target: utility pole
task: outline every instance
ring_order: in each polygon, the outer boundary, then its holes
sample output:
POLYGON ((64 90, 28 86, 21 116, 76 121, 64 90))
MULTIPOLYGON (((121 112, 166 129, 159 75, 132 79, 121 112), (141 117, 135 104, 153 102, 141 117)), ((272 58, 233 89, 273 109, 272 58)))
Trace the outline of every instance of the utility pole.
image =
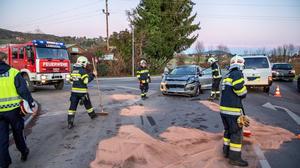
POLYGON ((132 77, 135 77, 135 33, 134 26, 135 25, 131 24, 132 34, 132 77))
POLYGON ((110 13, 108 11, 108 0, 105 0, 106 6, 105 4, 106 8, 107 9, 103 9, 103 12, 106 16, 106 33, 107 39, 106 43, 107 47, 106 45, 107 49, 107 53, 109 50, 109 23, 108 22, 110 13))

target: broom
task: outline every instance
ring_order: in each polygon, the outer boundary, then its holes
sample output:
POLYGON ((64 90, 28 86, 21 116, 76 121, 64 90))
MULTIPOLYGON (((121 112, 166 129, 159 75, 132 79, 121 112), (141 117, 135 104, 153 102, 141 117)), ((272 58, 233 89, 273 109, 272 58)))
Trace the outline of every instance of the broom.
MULTIPOLYGON (((104 115, 104 116, 108 115, 108 112, 104 112, 104 107, 102 102, 102 98, 100 89, 99 80, 96 75, 97 91, 98 89, 99 100, 100 104, 101 112, 97 113, 100 115, 104 115)), ((93 57, 92 60, 94 71, 96 71, 95 61, 93 57)))

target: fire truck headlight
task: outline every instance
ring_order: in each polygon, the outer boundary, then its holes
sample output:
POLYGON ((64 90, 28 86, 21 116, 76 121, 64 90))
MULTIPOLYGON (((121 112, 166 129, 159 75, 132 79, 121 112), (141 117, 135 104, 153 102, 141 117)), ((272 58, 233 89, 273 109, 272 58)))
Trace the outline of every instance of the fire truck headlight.
POLYGON ((41 77, 41 82, 44 83, 46 82, 47 76, 43 75, 41 77))

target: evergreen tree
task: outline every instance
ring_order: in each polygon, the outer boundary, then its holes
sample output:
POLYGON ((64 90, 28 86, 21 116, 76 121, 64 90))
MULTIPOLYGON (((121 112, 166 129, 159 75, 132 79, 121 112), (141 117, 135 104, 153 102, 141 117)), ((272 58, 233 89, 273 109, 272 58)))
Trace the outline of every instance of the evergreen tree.
POLYGON ((136 29, 138 40, 142 44, 142 48, 145 56, 158 66, 153 68, 160 68, 158 64, 164 64, 168 61, 173 58, 174 53, 179 53, 184 50, 188 49, 195 41, 198 37, 198 35, 192 35, 192 33, 199 29, 200 24, 195 24, 193 23, 197 15, 196 13, 192 15, 194 3, 190 0, 141 0, 140 4, 137 7, 132 13, 133 17, 132 23, 136 29))

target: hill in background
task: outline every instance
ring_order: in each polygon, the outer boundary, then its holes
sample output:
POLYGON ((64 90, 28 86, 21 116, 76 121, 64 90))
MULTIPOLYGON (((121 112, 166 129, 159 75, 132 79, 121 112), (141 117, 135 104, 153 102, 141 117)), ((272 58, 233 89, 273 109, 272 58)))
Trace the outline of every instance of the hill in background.
POLYGON ((41 39, 50 41, 63 42, 67 44, 78 44, 83 47, 86 48, 90 48, 96 45, 102 44, 104 43, 104 39, 102 37, 96 38, 77 37, 65 36, 61 37, 53 35, 48 34, 36 33, 26 33, 14 31, 3 29, 0 28, 0 45, 9 44, 15 44, 22 43, 34 40, 35 39, 41 39))

